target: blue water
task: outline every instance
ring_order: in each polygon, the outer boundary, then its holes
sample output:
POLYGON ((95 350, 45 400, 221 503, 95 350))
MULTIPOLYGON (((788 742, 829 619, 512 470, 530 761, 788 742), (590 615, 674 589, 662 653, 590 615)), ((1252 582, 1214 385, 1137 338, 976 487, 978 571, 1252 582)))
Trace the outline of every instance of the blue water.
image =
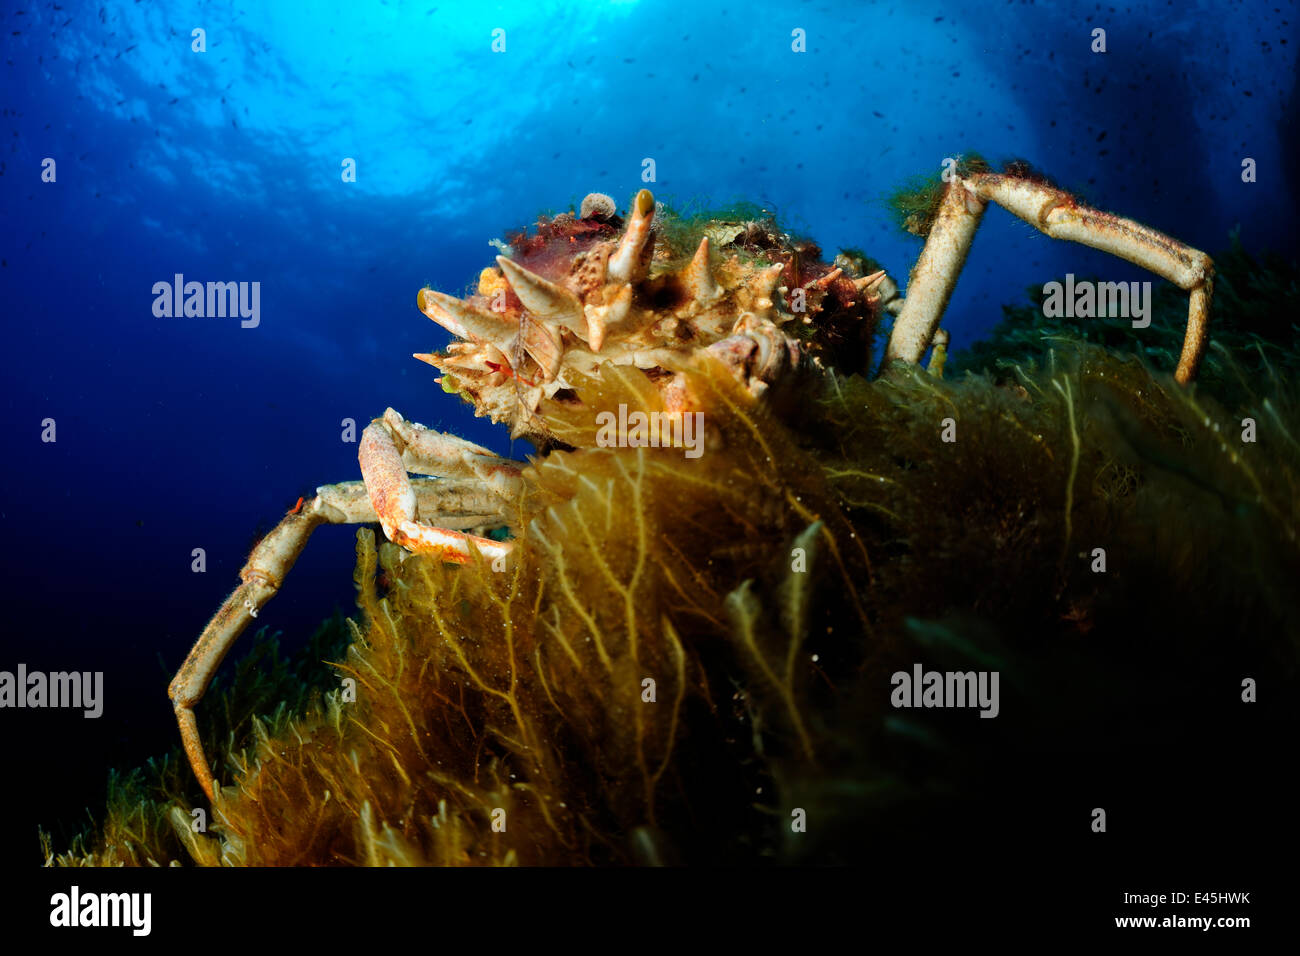
MULTIPOLYGON (((487 241, 601 190, 625 202, 643 184, 665 200, 758 200, 831 253, 845 244, 864 248, 903 282, 920 244, 894 227, 880 201, 887 191, 965 150, 1029 160, 1099 207, 1134 217, 1213 254, 1237 224, 1247 248, 1295 252, 1296 14, 1295 3, 994 4, 781 2, 451 3, 30 3, 4 3, 0 172, 0 306, 5 324, 2 668, 104 670, 107 702, 102 719, 0 711, 10 766, 34 771, 15 825, 21 832, 101 803, 107 767, 135 765, 176 741, 165 681, 231 586, 256 534, 318 484, 358 477, 356 446, 340 440, 344 418, 362 425, 388 407, 519 457, 531 451, 436 387, 433 371, 409 356, 444 346, 448 336, 415 309, 420 286, 461 292, 495 253, 487 241), (260 282, 260 325, 244 329, 237 318, 156 318, 152 285, 180 273, 188 280, 260 282), (1093 29, 1106 29, 1107 53, 1089 51, 1093 29), (207 573, 191 572, 192 549, 206 549, 207 573), (206 53, 191 52, 193 28, 206 30, 206 53), (792 30, 806 30, 807 53, 792 52, 792 30), (1256 160, 1257 182, 1242 182, 1243 158, 1256 160), (45 418, 56 421, 57 442, 40 441, 45 418), (41 181, 44 159, 55 160, 56 181, 41 181), (656 182, 642 182, 644 159, 654 159, 656 182), (356 182, 342 181, 344 160, 356 161, 356 182), (496 28, 505 30, 505 52, 491 50, 496 28)), ((1141 272, 1100 253, 1051 240, 995 209, 987 215, 945 321, 958 348, 992 326, 1004 304, 1066 271, 1135 280, 1141 272)), ((353 528, 323 528, 262 620, 296 642, 335 606, 350 610, 353 528)))

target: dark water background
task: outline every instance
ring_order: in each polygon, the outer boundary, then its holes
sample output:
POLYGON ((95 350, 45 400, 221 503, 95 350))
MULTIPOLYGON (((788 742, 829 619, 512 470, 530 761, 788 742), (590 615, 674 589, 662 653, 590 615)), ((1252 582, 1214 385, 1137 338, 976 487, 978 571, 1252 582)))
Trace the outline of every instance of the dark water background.
MULTIPOLYGON (((289 4, 16 2, 3 4, 0 79, 0 279, 4 373, 0 669, 103 670, 107 706, 98 721, 62 712, 1 711, 9 851, 36 860, 36 829, 101 809, 107 768, 134 766, 177 741, 165 683, 235 579, 255 536, 315 485, 358 477, 356 446, 340 441, 342 418, 363 424, 387 407, 517 456, 530 451, 441 391, 411 353, 441 348, 448 337, 414 308, 420 286, 462 291, 494 254, 487 241, 601 190, 625 202, 641 185, 642 159, 655 159, 657 198, 761 201, 829 251, 859 245, 904 281, 920 243, 897 232, 880 201, 884 193, 963 150, 1028 159, 1096 205, 1138 219, 1213 254, 1238 224, 1247 249, 1295 251, 1296 42, 1295 3, 984 4, 918 3, 396 3, 289 4), (237 319, 155 318, 151 286, 178 273, 197 281, 260 281, 261 326, 244 330, 237 319), (207 30, 207 53, 190 52, 192 28, 207 30), (56 419, 58 443, 40 442, 42 419, 56 419), (1242 158, 1257 160, 1258 182, 1241 182, 1242 158), (206 549, 207 573, 191 573, 192 548, 206 549), (1106 29, 1107 53, 1090 52, 1091 32, 1106 29), (340 181, 344 157, 357 160, 357 182, 340 181), (57 183, 40 181, 44 158, 57 161, 57 183), (807 53, 791 52, 793 29, 806 30, 807 53), (506 29, 506 53, 491 52, 493 29, 506 29)), ((1002 211, 989 211, 946 320, 957 348, 984 333, 1027 288, 1071 271, 1125 281, 1147 276, 1110 256, 1050 240, 1002 211)), ((262 620, 294 645, 336 606, 350 611, 353 528, 322 528, 262 620)))

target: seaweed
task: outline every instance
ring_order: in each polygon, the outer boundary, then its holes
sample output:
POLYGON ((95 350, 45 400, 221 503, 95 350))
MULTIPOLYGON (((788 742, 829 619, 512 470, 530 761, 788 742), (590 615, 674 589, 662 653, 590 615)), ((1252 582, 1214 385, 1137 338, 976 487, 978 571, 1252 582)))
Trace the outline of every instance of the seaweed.
POLYGON ((714 249, 737 255, 745 261, 765 262, 774 261, 774 253, 805 242, 787 231, 779 220, 777 212, 767 204, 762 205, 743 199, 718 204, 693 198, 682 201, 663 201, 658 203, 654 227, 663 258, 668 261, 689 259, 706 235, 714 249))
MULTIPOLYGON (((923 238, 928 236, 938 212, 947 184, 946 179, 941 175, 927 173, 915 175, 902 185, 889 192, 884 198, 883 204, 902 231, 923 238)), ((991 166, 977 153, 968 153, 956 158, 954 169, 958 176, 967 176, 973 173, 990 171, 991 166)), ((1008 171, 1020 171, 1013 163, 1008 163, 1008 171)))
MULTIPOLYGON (((1243 675, 1268 675, 1276 686, 1260 709, 1274 720, 1300 678, 1300 428, 1296 264, 1245 253, 1236 234, 1219 258, 1212 348, 1193 389, 1171 379, 1186 323, 1186 294, 1161 286, 1137 356, 1127 320, 1045 318, 1038 304, 1009 306, 990 339, 963 352, 936 345, 930 370, 898 365, 871 381, 863 373, 879 309, 857 310, 854 285, 761 207, 657 209, 658 256, 689 257, 704 235, 730 259, 783 261, 782 284, 807 290, 818 318, 796 327, 811 360, 756 399, 709 350, 662 357, 654 375, 679 374, 673 402, 700 415, 703 454, 622 438, 617 448, 600 439, 609 410, 671 418, 663 389, 633 365, 566 372, 568 389, 540 402, 551 451, 529 463, 505 533, 514 535, 510 561, 446 565, 357 531, 355 619, 332 618, 291 658, 268 632, 208 690, 199 721, 223 786, 209 813, 178 752, 109 778, 106 814, 60 853, 40 834, 48 865, 572 865, 863 861, 892 838, 965 825, 971 812, 1017 813, 1014 799, 1040 768, 1075 774, 1134 734, 1172 733, 1179 714, 1212 714, 1205 739, 1224 743, 1243 718, 1224 704, 1243 675), (1007 682, 1001 720, 891 707, 890 676, 913 665, 995 670, 1007 682)), ((615 232, 609 217, 562 213, 510 238, 519 256, 556 263, 615 232)), ((834 264, 852 275, 874 271, 861 251, 846 248, 834 264)), ((642 292, 670 304, 681 291, 662 271, 642 292)), ((930 201, 919 189, 898 202, 911 217, 930 201)), ((485 269, 479 292, 502 279, 485 269)))
MULTIPOLYGON (((196 848, 193 809, 203 806, 203 796, 180 747, 129 772, 110 771, 103 824, 97 828, 93 819, 72 841, 68 851, 56 854, 50 833, 39 833, 47 864, 70 866, 162 865, 189 857, 196 848)), ((289 657, 281 651, 279 634, 264 628, 255 633, 250 650, 217 676, 210 689, 213 706, 205 710, 204 745, 208 752, 225 754, 227 761, 242 755, 265 721, 277 714, 301 713, 337 682, 327 661, 344 653, 351 637, 342 615, 337 612, 318 627, 305 644, 289 657)), ((170 678, 169 671, 160 677, 160 694, 170 678)))
MULTIPOLYGON (((994 374, 940 380, 916 368, 870 380, 828 372, 780 419, 704 354, 680 370, 706 424, 706 453, 690 460, 676 447, 596 447, 596 408, 663 412, 659 391, 637 370, 609 367, 573 383, 579 401, 544 408, 563 446, 527 468, 514 555, 504 571, 483 560, 457 567, 405 553, 362 528, 357 539, 358 616, 322 695, 288 684, 259 703, 246 747, 230 734, 220 746, 226 778, 208 833, 195 833, 170 760, 113 781, 104 825, 51 864, 404 865, 846 862, 867 859, 889 833, 914 833, 936 817, 924 813, 998 795, 987 767, 999 767, 999 786, 1049 757, 1112 745, 1148 712, 1204 700, 1223 673, 1267 672, 1293 688, 1300 661, 1300 614, 1290 592, 1300 572, 1300 404, 1286 381, 1248 376, 1231 355, 1221 359, 1241 390, 1232 400, 1257 409, 1261 441, 1239 441, 1240 421, 1206 388, 1190 392, 1144 362, 1089 343, 1065 342, 994 374), (966 714, 896 711, 889 706, 888 675, 919 660, 1000 668, 1018 717, 984 722, 966 714), (1100 708, 1088 695, 1120 693, 1119 703, 1100 708)), ((210 696, 203 710, 242 724, 245 708, 228 703, 265 663, 210 696)))

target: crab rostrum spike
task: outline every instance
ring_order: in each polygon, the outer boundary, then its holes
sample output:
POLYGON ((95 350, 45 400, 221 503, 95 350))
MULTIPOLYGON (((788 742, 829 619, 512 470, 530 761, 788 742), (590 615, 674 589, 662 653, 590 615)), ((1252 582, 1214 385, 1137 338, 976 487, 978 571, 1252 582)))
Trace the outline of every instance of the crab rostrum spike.
POLYGON ((422 312, 453 334, 463 339, 489 344, 503 353, 510 354, 518 329, 510 320, 490 312, 482 312, 451 296, 431 289, 421 289, 419 296, 419 306, 422 312))
POLYGON ((682 276, 684 284, 694 299, 701 304, 711 303, 719 297, 721 290, 715 281, 710 266, 710 248, 708 236, 704 236, 691 261, 683 271, 682 276))
POLYGON ((629 282, 644 276, 648 259, 646 245, 650 238, 655 206, 653 196, 649 190, 643 188, 636 196, 629 217, 626 230, 608 264, 607 279, 612 282, 629 282))
POLYGON ((612 302, 602 306, 587 305, 585 311, 587 327, 587 336, 589 347, 593 353, 598 353, 602 347, 608 328, 619 326, 626 318, 630 310, 633 294, 631 285, 622 285, 612 302))
POLYGON ((505 256, 498 256, 496 260, 511 287, 525 308, 536 316, 558 323, 580 335, 585 333, 582 302, 571 292, 524 268, 505 256))

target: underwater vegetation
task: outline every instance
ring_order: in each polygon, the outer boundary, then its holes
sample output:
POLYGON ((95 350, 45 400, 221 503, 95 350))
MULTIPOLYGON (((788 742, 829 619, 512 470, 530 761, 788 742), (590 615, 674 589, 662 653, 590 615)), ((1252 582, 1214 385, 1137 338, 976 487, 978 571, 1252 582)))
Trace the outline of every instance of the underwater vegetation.
MULTIPOLYGON (((707 424, 705 453, 688 459, 680 447, 602 447, 600 410, 668 414, 676 393, 632 364, 569 368, 563 388, 539 388, 528 401, 546 425, 548 453, 527 463, 507 520, 514 549, 506 570, 475 551, 459 565, 404 551, 363 526, 357 533, 357 617, 329 622, 291 661, 265 636, 200 706, 205 748, 224 783, 200 833, 191 812, 207 804, 178 754, 111 778, 105 818, 61 852, 42 836, 50 865, 549 865, 864 861, 899 833, 933 832, 946 809, 995 801, 1032 768, 1108 749, 1155 712, 1174 722, 1215 696, 1235 699, 1241 676, 1266 677, 1293 691, 1300 659, 1300 404, 1295 391, 1295 268, 1234 249, 1220 259, 1212 349, 1194 388, 1174 383, 1185 293, 1156 308, 1146 355, 1100 320, 1051 327, 1033 307, 1014 308, 987 344, 949 355, 944 378, 904 365, 869 380, 867 362, 881 309, 853 308, 851 287, 827 306, 837 320, 807 339, 830 371, 800 378, 797 399, 777 403, 738 380, 725 356, 702 350, 663 361, 707 424), (1000 670, 1005 688, 997 721, 958 711, 897 711, 890 706, 890 674, 914 665, 1000 670), (1243 441, 1243 417, 1254 419, 1256 441, 1243 441)), ((666 255, 678 269, 702 236, 762 268, 800 246, 757 213, 666 225, 666 255)), ((499 362, 446 385, 482 396, 485 410, 504 409, 499 362)), ((666 280, 650 291, 676 300, 682 289, 666 280)), ((830 273, 805 247, 813 280, 830 273)))

